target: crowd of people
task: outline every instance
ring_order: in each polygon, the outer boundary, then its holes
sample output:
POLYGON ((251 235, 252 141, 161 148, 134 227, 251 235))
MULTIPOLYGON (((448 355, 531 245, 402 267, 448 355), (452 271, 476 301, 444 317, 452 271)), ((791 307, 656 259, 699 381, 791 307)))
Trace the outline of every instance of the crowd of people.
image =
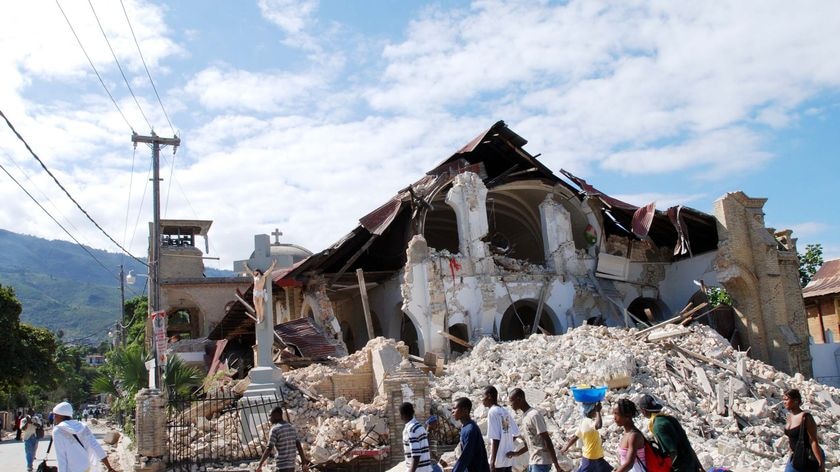
MULTIPOLYGON (((663 412, 663 405, 652 396, 646 394, 636 403, 626 398, 618 399, 612 409, 614 424, 623 430, 616 450, 619 461, 614 467, 606 461, 600 431, 603 425, 601 402, 580 404, 581 419, 574 433, 559 451, 563 455, 579 442, 582 456, 576 472, 651 472, 655 471, 704 472, 703 467, 678 419, 663 412), (636 426, 635 417, 640 413, 645 417, 650 439, 636 426)), ((452 418, 461 424, 456 462, 452 466, 451 472, 511 472, 517 456, 528 454, 528 472, 563 471, 542 413, 529 405, 523 389, 513 388, 508 397, 508 406, 521 414, 521 424, 517 424, 511 411, 499 404, 498 391, 492 385, 483 389, 482 403, 487 410, 487 437, 490 447, 489 454, 485 445, 485 437, 471 416, 473 404, 468 397, 457 398, 452 405, 452 418)), ((816 424, 812 416, 801 409, 802 399, 799 391, 794 389, 784 393, 783 402, 788 413, 784 434, 789 438, 791 454, 786 464, 785 472, 825 472, 825 453, 819 444, 816 424)), ((413 404, 404 402, 400 407, 400 417, 405 424, 402 434, 406 472, 440 472, 449 465, 432 457, 429 434, 438 427, 439 419, 431 415, 424 424, 417 420, 413 404)), ((269 456, 276 455, 276 472, 295 472, 295 449, 300 457, 303 470, 308 472, 310 464, 291 424, 283 420, 279 406, 269 415, 272 425, 267 446, 256 470, 260 472, 269 456)), ((709 471, 726 471, 724 467, 712 467, 709 471)))

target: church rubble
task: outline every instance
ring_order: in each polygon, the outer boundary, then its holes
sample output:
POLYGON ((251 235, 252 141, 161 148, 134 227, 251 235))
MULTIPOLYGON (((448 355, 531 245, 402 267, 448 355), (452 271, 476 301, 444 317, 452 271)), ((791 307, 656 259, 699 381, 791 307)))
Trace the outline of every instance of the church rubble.
POLYGON ((301 284, 302 297, 299 316, 310 316, 351 353, 377 335, 404 341, 412 355, 451 360, 486 336, 502 341, 528 338, 532 333, 560 334, 587 323, 629 327, 662 321, 690 302, 696 305, 707 296, 698 286, 726 288, 734 300, 727 335, 732 344, 786 372, 811 375, 804 307, 797 281, 796 245, 789 231, 778 232, 765 227, 762 209, 765 201, 737 192, 724 195, 715 204, 714 216, 679 205, 660 212, 652 204, 641 208, 610 197, 567 171, 559 178, 522 147, 528 142, 500 121, 380 207, 360 219, 358 226, 334 245, 305 259, 275 282, 301 284))

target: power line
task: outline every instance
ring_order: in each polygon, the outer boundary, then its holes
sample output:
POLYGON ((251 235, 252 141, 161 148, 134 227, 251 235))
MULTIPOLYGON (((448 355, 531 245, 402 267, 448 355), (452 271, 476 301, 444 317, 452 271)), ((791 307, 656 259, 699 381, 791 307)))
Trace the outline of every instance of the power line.
POLYGON ((109 235, 69 193, 50 170, 46 166, 36 153, 32 149, 25 139, 18 132, 3 112, 0 109, 0 114, 8 126, 16 136, 24 145, 31 155, 38 161, 40 165, 77 207, 106 237, 125 253, 138 262, 147 267, 149 265, 132 254, 109 235))
MULTIPOLYGON (((114 275, 108 267, 103 263, 86 247, 82 244, 38 201, 34 197, 1 163, 0 168, 22 189, 31 200, 35 203, 80 247, 104 269, 112 275, 114 275)), ((119 280, 118 276, 115 277, 119 280)))
POLYGON ((150 131, 154 129, 145 114, 136 96, 133 91, 120 63, 110 42, 95 10, 91 0, 87 0, 101 32, 107 44, 121 75, 143 118, 149 127, 150 131))
POLYGON ((55 0, 58 7, 65 19, 79 45, 103 88, 117 110, 131 131, 134 133, 134 129, 112 95, 90 57, 86 51, 80 39, 72 25, 68 17, 61 6, 59 0, 55 0))
POLYGON ((126 10, 123 0, 120 0, 121 5, 127 22, 139 54, 144 67, 157 99, 160 105, 169 126, 173 134, 176 134, 172 123, 159 95, 154 82, 148 68, 140 47, 132 25, 126 10))
POLYGON ((61 217, 74 231, 78 232, 79 230, 67 216, 63 214, 63 213, 56 203, 52 201, 45 191, 42 190, 28 173, 16 160, 10 153, 4 151, 4 153, 26 179, 27 182, 39 192, 43 199, 47 201, 61 217))

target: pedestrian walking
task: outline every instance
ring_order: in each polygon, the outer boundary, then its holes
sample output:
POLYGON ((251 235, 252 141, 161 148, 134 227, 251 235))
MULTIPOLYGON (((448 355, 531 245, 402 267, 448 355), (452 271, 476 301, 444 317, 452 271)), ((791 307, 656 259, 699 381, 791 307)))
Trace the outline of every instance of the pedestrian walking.
POLYGON ((489 467, 491 472, 510 472, 514 461, 508 453, 513 451, 515 447, 514 439, 521 434, 512 414, 504 407, 498 405, 498 390, 492 385, 484 388, 484 394, 482 400, 484 406, 489 409, 488 414, 487 435, 491 442, 491 450, 489 458, 489 467))
POLYGON ((405 468, 406 472, 431 472, 432 469, 431 464, 430 451, 427 432, 424 426, 416 419, 413 404, 405 401, 400 407, 400 417, 405 423, 402 434, 405 460, 405 468))
POLYGON ((601 414, 602 407, 600 402, 595 403, 581 403, 581 412, 583 417, 574 435, 567 442, 560 452, 565 454, 579 439, 581 443, 582 457, 578 472, 609 472, 613 470, 612 466, 608 464, 604 458, 604 454, 601 437, 599 431, 603 424, 601 414))
POLYGON ((452 409, 454 419, 462 424, 460 435, 460 442, 461 454, 453 467, 452 472, 489 472, 489 468, 487 454, 482 434, 476 423, 472 420, 470 415, 472 406, 472 402, 466 397, 460 397, 455 402, 452 409))
POLYGON ((802 401, 800 390, 792 389, 785 392, 783 396, 783 404, 788 411, 784 433, 788 437, 791 451, 791 455, 786 465, 785 472, 825 472, 825 451, 819 446, 816 424, 811 414, 801 409, 802 401))
POLYGON ((547 429, 546 423, 543 415, 527 403, 523 389, 514 388, 509 396, 509 403, 514 410, 523 412, 522 429, 526 445, 522 448, 508 453, 509 458, 517 456, 529 451, 528 472, 549 472, 553 463, 556 472, 564 470, 559 465, 555 449, 547 429))
POLYGON ((650 395, 645 393, 638 404, 643 413, 649 420, 649 429, 661 451, 672 458, 672 472, 704 472, 684 430, 676 418, 662 413, 663 406, 650 395))
POLYGON ((52 431, 52 435, 56 456, 58 472, 100 472, 100 463, 104 465, 108 472, 115 472, 108 460, 107 455, 87 425, 73 419, 73 406, 67 402, 60 402, 53 409, 55 425, 52 431))
POLYGON ((32 471, 39 438, 37 432, 37 430, 40 426, 38 417, 34 416, 34 412, 30 410, 27 415, 22 417, 20 424, 21 437, 24 443, 24 449, 27 471, 32 471))
POLYGON ((20 411, 16 413, 15 420, 15 434, 16 432, 15 440, 20 442, 21 438, 21 430, 20 428, 23 415, 20 411))
POLYGON ((269 432, 268 443, 260 459, 256 472, 261 472, 263 466, 269 455, 273 454, 275 458, 275 472, 295 472, 295 449, 299 453, 301 462, 301 467, 304 472, 309 470, 309 462, 298 438, 294 426, 283 420, 282 407, 276 407, 272 409, 269 418, 272 426, 269 432))
POLYGON ((613 418, 616 425, 623 428, 623 434, 619 442, 618 452, 619 460, 619 465, 614 472, 647 472, 646 466, 645 441, 644 436, 634 423, 634 418, 637 413, 636 405, 631 400, 625 399, 619 399, 613 411, 613 418))

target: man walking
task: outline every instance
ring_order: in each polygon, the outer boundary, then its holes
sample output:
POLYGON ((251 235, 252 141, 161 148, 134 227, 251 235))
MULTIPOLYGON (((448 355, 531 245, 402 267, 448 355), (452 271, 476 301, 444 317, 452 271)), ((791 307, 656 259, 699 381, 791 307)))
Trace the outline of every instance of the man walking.
POLYGON ((510 412, 498 404, 498 390, 492 385, 484 388, 483 405, 489 409, 488 416, 487 434, 491 442, 491 449, 489 467, 491 472, 510 472, 514 460, 507 454, 514 450, 514 438, 521 434, 510 412))
POLYGON ((402 435, 404 449, 406 472, 431 472, 432 468, 431 463, 429 445, 427 432, 423 425, 415 418, 415 413, 413 405, 408 402, 404 402, 400 407, 400 415, 405 424, 402 435))
POLYGON ((677 420, 671 416, 662 414, 663 406, 649 394, 645 394, 639 402, 640 409, 645 416, 649 418, 649 429, 661 451, 672 458, 672 472, 695 472, 703 470, 691 445, 684 430, 677 420))
POLYGON ((35 416, 33 410, 30 409, 27 415, 22 417, 20 424, 21 437, 22 437, 24 443, 25 461, 26 459, 27 471, 33 471, 33 463, 37 449, 39 438, 37 434, 37 430, 41 426, 39 418, 35 416))
POLYGON ((295 448, 299 454, 301 461, 301 467, 304 472, 309 471, 309 462, 298 438, 294 426, 283 420, 281 407, 274 407, 270 413, 269 418, 272 426, 269 432, 269 439, 255 472, 261 472, 263 465, 272 452, 275 457, 275 468, 276 472, 295 472, 295 448))
POLYGON ((454 419, 458 421, 462 424, 460 435, 460 441, 461 453, 451 472, 489 472, 487 454, 482 435, 480 430, 476 423, 471 419, 470 414, 472 406, 472 402, 466 397, 462 397, 457 399, 452 409, 454 419))
POLYGON ((52 433, 57 462, 58 472, 74 472, 78 471, 95 472, 100 470, 99 463, 104 464, 108 472, 115 472, 108 460, 107 455, 86 424, 73 419, 73 409, 71 403, 63 402, 56 405, 53 409, 55 425, 52 433))
POLYGON ((508 452, 509 457, 518 456, 530 450, 528 472, 549 472, 553 463, 556 472, 562 472, 553 443, 548 432, 545 420, 542 414, 527 403, 523 389, 514 388, 509 397, 509 403, 514 410, 523 412, 523 429, 526 446, 517 451, 508 452))

